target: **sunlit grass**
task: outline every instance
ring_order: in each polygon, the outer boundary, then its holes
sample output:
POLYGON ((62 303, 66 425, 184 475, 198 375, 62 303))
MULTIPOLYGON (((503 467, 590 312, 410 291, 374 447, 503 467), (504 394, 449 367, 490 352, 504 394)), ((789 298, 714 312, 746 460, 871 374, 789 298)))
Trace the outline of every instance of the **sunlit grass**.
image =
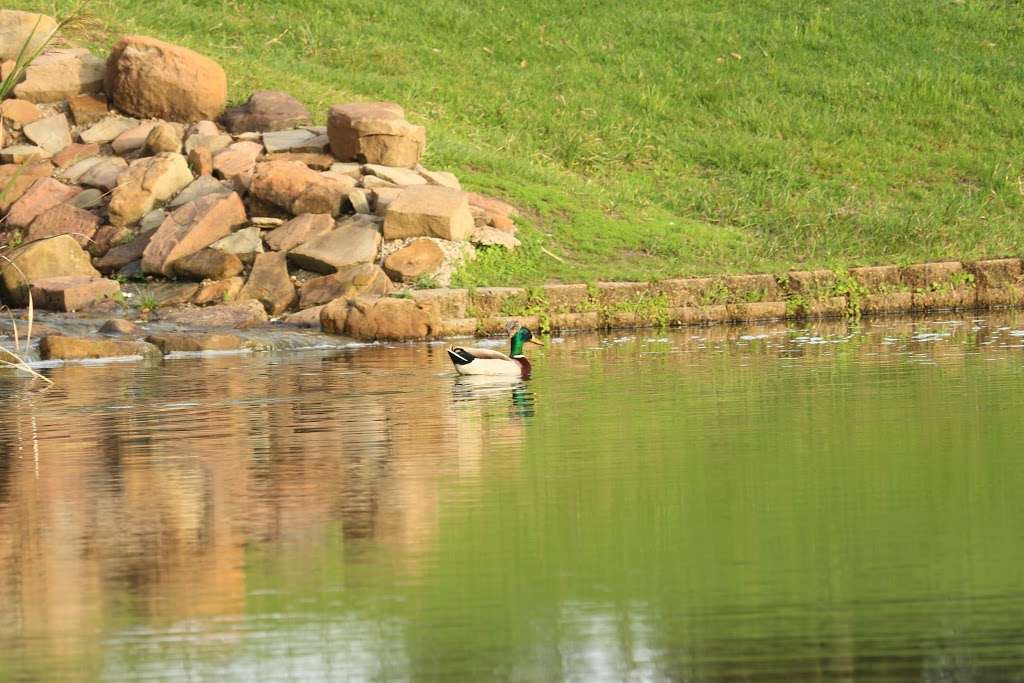
MULTIPOLYGON (((123 33, 144 33, 191 46, 218 59, 228 71, 233 100, 242 100, 256 87, 292 91, 320 117, 331 103, 364 98, 398 100, 428 131, 427 166, 456 171, 467 187, 505 197, 525 209, 523 251, 510 258, 487 257, 460 273, 464 284, 527 284, 547 280, 648 279, 674 275, 1005 255, 1022 252, 1021 130, 1024 81, 1020 77, 1024 19, 1015 3, 950 0, 844 3, 683 1, 633 4, 517 2, 356 3, 349 0, 236 1, 96 0, 84 39, 102 52, 123 33)), ((39 10, 39 2, 16 0, 12 5, 39 10)))

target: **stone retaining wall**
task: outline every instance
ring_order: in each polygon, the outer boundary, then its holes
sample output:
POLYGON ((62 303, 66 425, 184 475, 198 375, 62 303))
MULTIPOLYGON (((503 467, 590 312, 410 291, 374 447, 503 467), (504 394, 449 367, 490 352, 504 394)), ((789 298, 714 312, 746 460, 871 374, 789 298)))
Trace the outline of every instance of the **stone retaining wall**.
POLYGON ((529 327, 549 332, 646 327, 701 325, 763 321, 840 318, 957 310, 978 310, 1024 306, 1024 265, 1019 257, 965 262, 956 261, 854 268, 840 271, 825 270, 791 271, 783 275, 757 274, 671 279, 658 282, 549 285, 534 288, 494 287, 472 289, 441 289, 414 291, 411 295, 417 303, 435 306, 440 320, 435 336, 446 337, 503 334, 510 319, 529 327))

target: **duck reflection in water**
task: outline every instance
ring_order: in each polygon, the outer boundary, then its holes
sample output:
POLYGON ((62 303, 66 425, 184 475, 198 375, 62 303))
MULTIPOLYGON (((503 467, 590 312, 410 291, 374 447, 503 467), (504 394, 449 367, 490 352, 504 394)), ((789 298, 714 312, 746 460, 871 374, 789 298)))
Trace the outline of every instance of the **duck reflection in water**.
POLYGON ((533 392, 529 390, 527 382, 513 377, 461 375, 454 381, 452 389, 453 398, 456 403, 480 402, 490 404, 496 404, 503 398, 511 395, 510 414, 517 418, 526 418, 534 416, 535 397, 533 392))

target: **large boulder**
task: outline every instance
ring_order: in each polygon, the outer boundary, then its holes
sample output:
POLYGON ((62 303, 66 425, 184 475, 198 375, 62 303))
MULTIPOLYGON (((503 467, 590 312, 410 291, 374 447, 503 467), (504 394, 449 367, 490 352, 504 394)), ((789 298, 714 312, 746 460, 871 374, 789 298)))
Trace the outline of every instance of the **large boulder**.
POLYGON ((78 311, 115 296, 120 292, 119 284, 115 281, 98 277, 84 276, 61 276, 46 278, 33 281, 30 289, 34 305, 37 309, 67 312, 78 311))
POLYGON ((0 280, 4 301, 10 305, 19 307, 27 304, 29 288, 30 284, 43 279, 61 276, 85 276, 98 277, 99 273, 91 264, 89 256, 70 235, 61 235, 56 237, 30 243, 10 253, 9 257, 12 263, 0 262, 0 280))
POLYGON ((105 60, 93 55, 83 48, 53 49, 38 57, 26 68, 24 80, 15 87, 14 91, 16 96, 22 99, 38 103, 60 102, 81 94, 98 92, 103 89, 106 67, 105 60))
POLYGON ((425 144, 425 128, 406 122, 403 108, 395 103, 383 102, 365 102, 340 105, 331 108, 328 115, 328 134, 331 150, 335 157, 343 161, 355 161, 392 166, 412 167, 419 163, 425 144))
POLYGON ((192 254, 226 236, 246 221, 245 209, 241 199, 236 193, 227 195, 211 194, 178 208, 166 218, 149 241, 142 258, 142 268, 144 272, 171 276, 174 262, 192 254))
POLYGON ((436 306, 430 303, 419 302, 412 299, 384 297, 360 297, 347 300, 340 299, 325 306, 321 313, 321 326, 323 331, 336 334, 341 330, 348 336, 365 341, 423 339, 435 335, 440 328, 441 320, 436 306))
POLYGON ((444 253, 439 246, 429 239, 418 239, 389 255, 385 260, 383 266, 385 272, 394 280, 398 282, 411 282, 417 278, 437 270, 442 264, 444 260, 444 253))
POLYGON ((170 121, 189 122, 217 117, 224 109, 227 92, 227 80, 224 70, 213 60, 189 49, 144 36, 127 36, 115 45, 107 61, 106 90, 117 108, 132 115, 147 118, 158 118, 170 121))
POLYGON ((389 240, 420 236, 428 236, 451 240, 465 240, 473 230, 474 222, 465 193, 444 186, 428 185, 405 188, 389 206, 385 215, 384 238, 389 240))
POLYGON ((29 41, 27 53, 34 52, 43 46, 46 40, 57 27, 57 23, 55 19, 47 15, 7 9, 0 9, 0 62, 16 59, 26 42, 29 41))
POLYGON ((139 159, 130 164, 127 171, 120 174, 117 179, 117 186, 113 192, 108 209, 110 222, 115 225, 132 225, 152 210, 157 203, 167 201, 192 182, 193 178, 185 158, 181 154, 167 153, 156 156, 139 159))
POLYGON ((290 308, 296 300, 295 288, 289 276, 285 254, 280 252, 261 253, 255 257, 250 275, 237 297, 241 300, 254 299, 260 302, 270 316, 277 316, 290 308))
POLYGON ((309 123, 310 115, 307 109, 297 100, 286 93, 279 91, 255 91, 244 104, 230 109, 223 115, 222 122, 227 130, 232 133, 277 131, 289 129, 309 123))
POLYGON ((288 251, 311 239, 318 237, 333 230, 336 224, 330 214, 302 214, 272 230, 265 238, 266 244, 274 251, 288 251))
POLYGON ((381 235, 374 224, 358 218, 352 218, 338 224, 335 230, 308 241, 287 253, 288 260, 299 268, 323 274, 330 274, 352 265, 374 261, 378 255, 381 243, 381 235))
POLYGON ((301 286, 299 308, 304 309, 326 303, 339 298, 354 298, 360 296, 383 296, 389 293, 393 286, 389 278, 380 267, 371 263, 365 263, 343 269, 336 273, 308 280, 301 286))

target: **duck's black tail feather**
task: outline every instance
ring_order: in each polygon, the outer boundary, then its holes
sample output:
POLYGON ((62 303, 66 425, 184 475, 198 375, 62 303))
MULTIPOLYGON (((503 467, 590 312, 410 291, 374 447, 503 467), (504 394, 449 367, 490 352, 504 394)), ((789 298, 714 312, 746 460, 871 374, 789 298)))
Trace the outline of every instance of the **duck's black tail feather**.
POLYGON ((465 365, 470 363, 474 358, 462 348, 456 347, 447 348, 447 352, 453 363, 457 365, 465 365))

